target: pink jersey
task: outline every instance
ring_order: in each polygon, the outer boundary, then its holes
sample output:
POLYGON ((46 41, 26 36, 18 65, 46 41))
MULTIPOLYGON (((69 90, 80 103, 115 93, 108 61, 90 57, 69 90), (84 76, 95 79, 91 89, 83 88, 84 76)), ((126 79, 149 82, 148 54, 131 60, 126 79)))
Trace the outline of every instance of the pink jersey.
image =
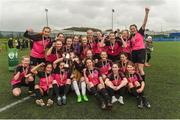
POLYGON ((44 77, 40 78, 39 84, 41 89, 42 88, 44 91, 48 91, 50 85, 52 85, 52 80, 53 82, 54 78, 52 75, 47 76, 49 77, 44 77))
POLYGON ((100 43, 98 41, 97 43, 95 42, 94 41, 92 49, 94 54, 99 54, 104 50, 103 47, 100 47, 100 43))
POLYGON ((23 73, 20 73, 20 75, 18 79, 16 80, 13 78, 11 81, 11 85, 14 85, 20 83, 25 76, 25 72, 21 72, 23 73))
POLYGON ((66 84, 67 80, 69 77, 68 72, 63 73, 65 74, 59 74, 55 73, 54 77, 57 82, 58 87, 59 86, 62 86, 66 84))
POLYGON ((125 47, 123 47, 122 51, 126 53, 131 53, 131 49, 130 40, 129 40, 126 42, 127 46, 125 47))
POLYGON ((25 79, 25 75, 29 73, 31 68, 30 67, 26 70, 25 71, 22 65, 23 64, 18 64, 20 65, 17 65, 15 72, 13 75, 13 78, 11 80, 11 85, 14 85, 22 82, 23 79, 25 79), (15 81, 14 77, 19 71, 20 73, 19 78, 16 80, 15 81))
POLYGON ((138 32, 136 32, 135 37, 134 35, 131 39, 132 45, 132 50, 136 50, 145 49, 144 40, 144 36, 143 36, 138 32))
POLYGON ((136 81, 137 83, 137 81, 140 82, 142 81, 142 80, 141 76, 137 73, 135 73, 130 75, 126 78, 128 79, 128 83, 133 83, 134 86, 136 81))
POLYGON ((46 61, 53 63, 56 59, 57 61, 57 55, 55 54, 51 54, 46 57, 46 61))
POLYGON ((108 55, 115 56, 119 55, 122 50, 121 43, 118 41, 116 41, 114 46, 109 45, 112 44, 110 42, 106 43, 106 47, 107 53, 108 55))
POLYGON ((98 72, 95 68, 93 71, 93 74, 87 74, 87 70, 86 73, 87 78, 88 76, 88 81, 93 83, 94 86, 98 85, 100 83, 99 76, 99 70, 98 72))
POLYGON ((37 41, 33 41, 33 46, 31 52, 31 56, 37 58, 45 58, 45 50, 49 43, 50 43, 50 39, 46 39, 46 41, 45 39, 43 43, 43 40, 37 41))

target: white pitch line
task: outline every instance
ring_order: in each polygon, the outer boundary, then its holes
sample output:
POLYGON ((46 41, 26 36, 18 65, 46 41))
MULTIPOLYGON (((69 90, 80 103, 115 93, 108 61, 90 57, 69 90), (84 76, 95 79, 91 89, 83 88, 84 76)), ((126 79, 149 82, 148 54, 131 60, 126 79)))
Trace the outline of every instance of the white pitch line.
POLYGON ((32 97, 28 96, 24 98, 22 98, 22 99, 12 103, 2 108, 0 108, 0 113, 14 106, 27 100, 31 98, 32 97))

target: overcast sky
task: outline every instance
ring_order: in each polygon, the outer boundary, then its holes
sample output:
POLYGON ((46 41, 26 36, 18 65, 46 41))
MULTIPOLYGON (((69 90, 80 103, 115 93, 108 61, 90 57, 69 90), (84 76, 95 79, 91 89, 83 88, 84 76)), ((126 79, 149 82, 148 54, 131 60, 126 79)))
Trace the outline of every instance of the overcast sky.
POLYGON ((45 8, 48 8, 48 12, 49 24, 52 28, 56 29, 60 29, 74 26, 81 27, 94 27, 99 28, 103 30, 111 28, 111 23, 112 9, 115 9, 114 16, 114 28, 119 28, 121 29, 128 28, 130 24, 136 23, 140 27, 143 21, 144 13, 144 8, 149 6, 150 12, 147 27, 152 30, 161 31, 161 29, 165 30, 174 29, 180 29, 180 0, 0 0, 0 30, 18 30, 23 31, 27 28, 30 27, 36 30, 41 30, 44 25, 46 25, 45 12, 45 8))

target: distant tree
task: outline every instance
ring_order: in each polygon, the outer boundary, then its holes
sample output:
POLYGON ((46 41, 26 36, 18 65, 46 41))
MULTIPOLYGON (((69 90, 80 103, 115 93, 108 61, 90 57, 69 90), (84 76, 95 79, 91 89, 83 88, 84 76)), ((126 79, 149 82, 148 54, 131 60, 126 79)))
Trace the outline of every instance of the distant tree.
POLYGON ((63 30, 71 30, 76 31, 85 32, 90 29, 94 31, 102 31, 100 29, 87 27, 70 27, 72 28, 67 28, 63 30))

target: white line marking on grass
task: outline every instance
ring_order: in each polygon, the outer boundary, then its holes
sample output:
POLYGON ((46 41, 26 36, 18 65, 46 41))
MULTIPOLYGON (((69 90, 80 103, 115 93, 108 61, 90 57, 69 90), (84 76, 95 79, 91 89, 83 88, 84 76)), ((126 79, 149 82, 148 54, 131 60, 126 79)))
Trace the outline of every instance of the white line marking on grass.
POLYGON ((31 98, 32 97, 28 96, 23 98, 22 99, 12 103, 2 108, 0 108, 0 113, 14 106, 27 100, 31 98))

